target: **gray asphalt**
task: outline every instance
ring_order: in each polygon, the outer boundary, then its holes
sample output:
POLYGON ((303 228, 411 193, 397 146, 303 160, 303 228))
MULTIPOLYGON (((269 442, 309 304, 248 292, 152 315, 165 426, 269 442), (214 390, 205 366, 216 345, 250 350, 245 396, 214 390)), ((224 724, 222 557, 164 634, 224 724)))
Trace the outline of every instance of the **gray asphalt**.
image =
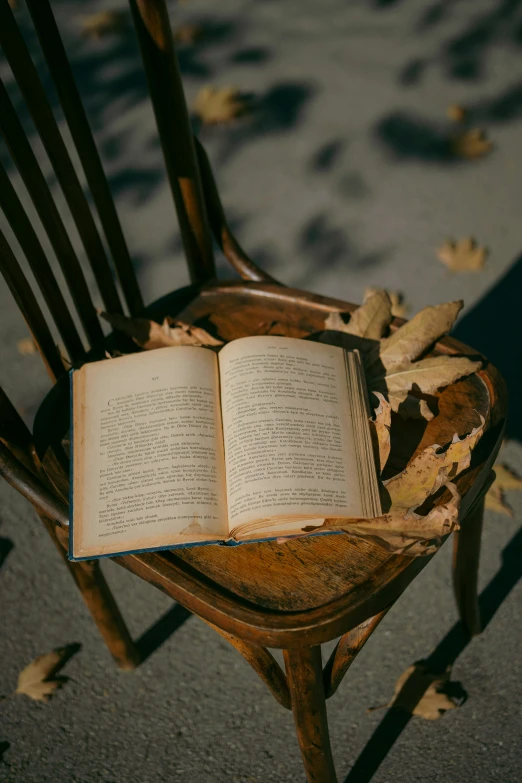
MULTIPOLYGON (((297 0, 194 0, 172 8, 174 21, 203 21, 208 38, 179 52, 189 102, 203 84, 234 85, 254 96, 257 112, 232 128, 204 128, 201 135, 215 167, 223 200, 240 240, 256 260, 285 283, 359 302, 367 285, 402 290, 412 314, 425 305, 462 297, 467 305, 455 332, 490 355, 507 375, 513 413, 501 460, 522 473, 521 426, 516 415, 522 360, 520 198, 522 177, 521 2, 460 2, 297 0), (456 161, 448 151, 446 108, 455 102, 469 107, 471 125, 485 128, 496 146, 493 153, 480 161, 456 161), (491 251, 483 272, 451 275, 435 256, 443 241, 472 234, 491 251)), ((0 695, 13 691, 19 671, 36 656, 68 643, 82 644, 63 672, 71 679, 47 705, 19 696, 0 703, 0 780, 10 783, 209 781, 254 782, 304 779, 290 714, 279 707, 241 657, 197 618, 187 618, 165 597, 109 562, 105 571, 136 638, 169 612, 164 627, 180 625, 135 672, 117 672, 67 573, 30 507, 3 482, 0 486, 0 695)), ((328 705, 334 755, 340 782, 357 765, 347 781, 466 783, 470 781, 517 783, 522 780, 521 728, 522 496, 510 495, 515 517, 486 513, 480 582, 487 628, 467 645, 458 632, 451 588, 451 547, 445 546, 386 617, 328 705), (386 703, 403 669, 435 650, 455 661, 452 676, 468 693, 464 705, 433 722, 412 718, 403 729, 382 710, 368 714, 367 707, 386 703)), ((80 37, 80 17, 108 6, 93 0, 56 0, 54 5, 98 141, 147 302, 186 281, 178 233, 134 40, 128 33, 94 42, 80 37)), ((28 333, 4 284, 0 285, 1 382, 29 423, 49 385, 38 356, 20 356, 16 343, 28 333)), ((24 7, 16 11, 38 59, 24 7)), ((34 145, 52 184, 53 179, 39 144, 34 145)), ((22 185, 13 173, 13 181, 27 204, 22 185)), ((25 123, 28 115, 12 91, 25 123)))

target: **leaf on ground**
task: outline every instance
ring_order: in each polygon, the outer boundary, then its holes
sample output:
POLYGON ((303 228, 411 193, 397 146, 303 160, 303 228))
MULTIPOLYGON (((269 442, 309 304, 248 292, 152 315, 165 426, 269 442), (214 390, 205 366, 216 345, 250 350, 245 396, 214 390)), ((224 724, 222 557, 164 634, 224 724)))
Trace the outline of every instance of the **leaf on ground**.
POLYGON ((453 104, 448 107, 447 111, 447 115, 449 119, 455 122, 459 123, 463 123, 467 119, 468 113, 467 109, 457 104, 453 104))
POLYGON ((240 90, 232 86, 217 88, 210 86, 206 86, 201 88, 196 97, 193 107, 193 113, 199 117, 203 123, 208 125, 217 124, 223 124, 234 120, 244 114, 249 109, 249 104, 242 94, 240 90))
POLYGON ((173 31, 173 37, 176 43, 192 44, 201 39, 204 33, 204 28, 202 25, 194 24, 187 24, 176 27, 173 31))
MULTIPOLYGON (((385 707, 393 706, 404 710, 413 715, 429 720, 439 719, 446 711, 459 707, 465 697, 465 693, 459 683, 450 683, 451 666, 442 674, 436 674, 428 670, 425 664, 419 662, 407 668, 396 682, 393 697, 385 707), (452 685, 457 687, 460 695, 460 701, 456 702, 452 696, 455 689, 452 685)), ((370 708, 370 710, 379 708, 370 708)))
POLYGON ((49 653, 39 656, 20 672, 17 687, 15 694, 23 694, 36 701, 48 701, 56 690, 62 687, 67 678, 61 677, 56 678, 57 674, 70 657, 78 650, 78 645, 69 645, 62 648, 58 648, 49 653))
POLYGON ((152 350, 157 348, 182 345, 205 346, 214 346, 223 345, 222 341, 215 338, 202 328, 166 317, 162 324, 143 318, 131 318, 118 314, 109 314, 98 310, 100 316, 110 323, 113 327, 131 337, 135 343, 146 350, 152 350))
POLYGON ((37 353, 37 348, 32 338, 22 338, 17 343, 17 348, 18 352, 22 355, 31 355, 37 353))
POLYGON ((487 509, 513 517, 514 513, 512 508, 507 502, 505 496, 505 491, 522 491, 522 479, 518 476, 509 468, 501 463, 494 466, 495 480, 487 493, 485 503, 487 509))
POLYGON ((378 462, 377 466, 378 472, 382 473, 388 459, 390 451, 390 447, 391 407, 388 401, 378 392, 373 392, 379 401, 379 406, 374 410, 375 418, 370 420, 372 432, 375 436, 376 442, 376 448, 375 450, 378 455, 378 462))
POLYGON ((96 39, 109 35, 121 32, 125 27, 127 20, 127 14, 123 11, 112 10, 114 11, 105 11, 81 18, 82 26, 82 34, 86 37, 96 39))
POLYGON ((470 160, 477 159, 490 153, 493 148, 493 144, 487 137, 485 131, 478 129, 470 129, 454 136, 451 140, 451 149, 454 155, 458 157, 470 160))
POLYGON ((350 535, 370 539, 392 553, 413 556, 425 556, 434 554, 440 547, 444 537, 459 529, 458 518, 461 498, 455 485, 449 481, 444 484, 452 496, 448 502, 434 506, 428 514, 421 516, 411 509, 405 513, 393 511, 374 518, 338 518, 326 519, 322 526, 303 526, 302 530, 307 533, 314 533, 324 530, 334 530, 346 532, 350 535))
POLYGON ((467 237, 456 241, 448 241, 441 246, 437 252, 439 260, 447 266, 452 271, 458 272, 473 271, 480 271, 484 266, 488 253, 487 248, 478 246, 475 240, 471 237, 467 237))
POLYGON ((427 497, 437 492, 448 479, 452 479, 468 468, 470 464, 472 451, 483 433, 485 421, 481 416, 481 424, 461 439, 455 434, 452 441, 447 448, 443 449, 438 445, 429 446, 408 464, 404 470, 384 483, 391 500, 391 511, 397 513, 405 513, 409 510, 421 505, 427 497))
POLYGON ((373 295, 381 291, 385 291, 388 295, 391 301, 391 312, 393 317, 404 318, 410 308, 404 303, 404 297, 402 293, 395 291, 373 287, 366 287, 364 295, 364 302, 373 295))

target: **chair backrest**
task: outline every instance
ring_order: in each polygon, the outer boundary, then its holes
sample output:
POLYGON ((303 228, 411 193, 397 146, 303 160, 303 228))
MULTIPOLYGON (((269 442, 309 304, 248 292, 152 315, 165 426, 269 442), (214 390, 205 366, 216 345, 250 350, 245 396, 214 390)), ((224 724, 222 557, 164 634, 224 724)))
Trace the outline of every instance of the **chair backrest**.
MULTIPOLYGON (((105 243, 100 235, 89 203, 60 132, 45 91, 8 0, 0 0, 0 44, 27 106, 70 210, 105 308, 108 312, 137 314, 143 307, 142 298, 108 184, 48 0, 26 0, 29 11, 102 227, 105 243)), ((170 185, 174 199, 190 275, 193 282, 202 283, 215 275, 212 245, 198 163, 204 153, 196 152, 177 64, 165 0, 130 0, 132 16, 147 76, 170 185)), ((0 131, 31 199, 60 266, 89 348, 102 341, 103 334, 82 267, 45 178, 4 84, 0 80, 0 131)), ((72 363, 80 363, 85 356, 86 348, 31 221, 4 168, 0 162, 0 205, 15 237, 26 258, 72 363)), ((0 267, 53 378, 59 378, 66 370, 38 301, 4 233, 0 229, 0 267)))

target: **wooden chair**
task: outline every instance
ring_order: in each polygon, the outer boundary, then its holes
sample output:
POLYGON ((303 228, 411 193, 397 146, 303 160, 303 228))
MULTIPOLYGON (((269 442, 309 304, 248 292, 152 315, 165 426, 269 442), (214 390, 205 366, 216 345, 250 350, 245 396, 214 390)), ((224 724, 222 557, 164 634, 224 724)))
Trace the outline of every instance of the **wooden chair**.
MULTIPOLYGON (((280 321, 298 337, 320 332, 327 312, 353 310, 352 304, 284 287, 257 268, 245 254, 228 228, 206 154, 191 133, 164 0, 129 0, 149 86, 192 283, 144 308, 120 224, 48 0, 26 0, 106 238, 101 238, 36 71, 7 0, 0 0, 0 42, 27 104, 73 216, 104 305, 112 313, 144 314, 158 321, 166 314, 213 328, 209 318, 220 315, 220 334, 225 340, 256 333, 259 324, 280 321), (243 280, 229 283, 216 282, 210 228, 219 247, 243 280)), ((210 625, 246 658, 282 706, 292 710, 308 781, 336 781, 329 740, 325 700, 334 694, 349 666, 391 606, 430 559, 392 555, 370 541, 339 535, 295 540, 282 545, 272 542, 231 548, 215 546, 115 557, 117 563, 159 588, 210 625), (339 637, 340 641, 323 669, 320 644, 339 637), (284 649, 285 671, 281 668, 267 647, 284 649)), ((68 462, 64 442, 69 426, 69 394, 67 373, 37 299, 4 235, 0 232, 0 266, 55 384, 40 406, 31 435, 4 393, 0 395, 0 473, 33 504, 65 561, 116 663, 130 669, 139 663, 137 651, 101 573, 99 561, 72 563, 65 558, 68 536, 68 462)), ((448 442, 455 432, 467 433, 476 422, 477 410, 487 421, 487 430, 473 454, 472 466, 456 481, 463 496, 461 531, 454 536, 454 586, 461 619, 471 635, 481 630, 476 589, 484 492, 501 439, 506 413, 505 389, 497 371, 487 363, 480 373, 445 389, 438 398, 439 413, 429 424, 393 422, 398 435, 392 456, 397 471, 427 444, 448 442)), ((77 365, 98 357, 119 343, 114 334, 105 339, 82 269, 39 166, 3 85, 0 89, 0 129, 56 255, 87 341, 85 345, 37 236, 4 168, 0 168, 0 204, 38 285, 72 363, 77 365)), ((437 344, 435 352, 472 354, 472 350, 448 337, 437 344)))

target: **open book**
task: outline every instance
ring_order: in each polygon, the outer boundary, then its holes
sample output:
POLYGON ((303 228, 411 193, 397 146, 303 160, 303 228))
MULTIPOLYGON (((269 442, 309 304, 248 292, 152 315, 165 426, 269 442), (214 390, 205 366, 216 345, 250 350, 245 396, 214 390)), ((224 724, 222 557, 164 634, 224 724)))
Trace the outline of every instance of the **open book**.
POLYGON ((71 560, 196 544, 268 539, 300 533, 303 526, 321 525, 325 518, 372 517, 381 514, 378 483, 372 448, 364 374, 358 352, 315 342, 275 336, 253 336, 232 341, 219 351, 193 346, 168 347, 85 365, 72 373, 72 501, 71 560))

